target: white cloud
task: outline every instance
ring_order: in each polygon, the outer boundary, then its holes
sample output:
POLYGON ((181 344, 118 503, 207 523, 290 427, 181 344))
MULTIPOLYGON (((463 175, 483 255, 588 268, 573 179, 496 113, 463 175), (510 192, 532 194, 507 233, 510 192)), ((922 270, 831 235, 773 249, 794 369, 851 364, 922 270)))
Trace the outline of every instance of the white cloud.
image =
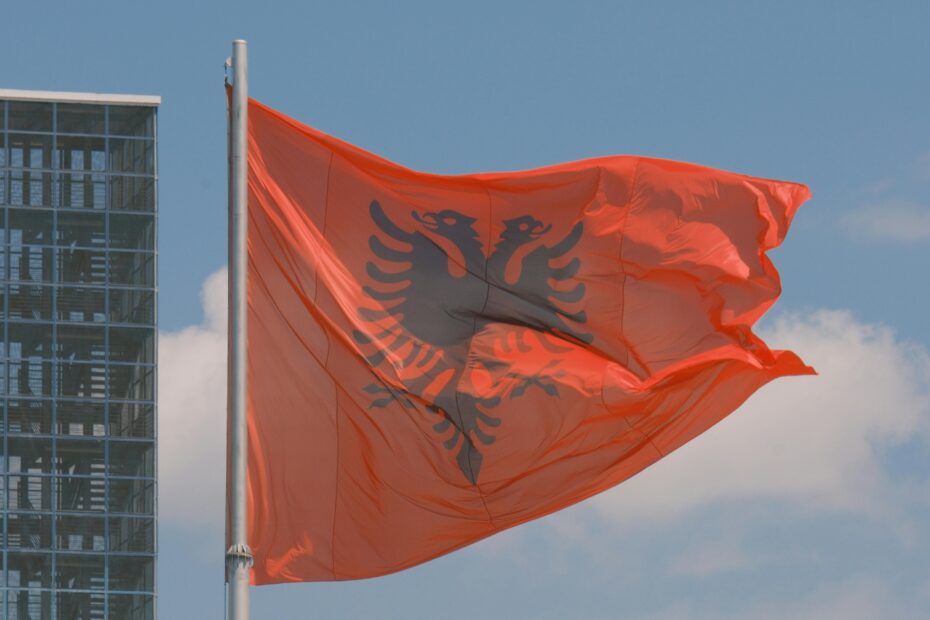
POLYGON ((794 620, 882 620, 889 618, 904 620, 916 620, 924 617, 892 593, 886 584, 878 579, 852 579, 839 585, 822 588, 810 595, 799 599, 750 604, 736 613, 722 613, 717 610, 706 612, 696 612, 687 604, 678 604, 655 613, 640 616, 638 620, 778 620, 786 618, 794 620))
POLYGON ((159 512, 162 523, 189 528, 208 528, 221 532, 224 528, 226 414, 226 376, 227 272, 224 268, 207 277, 200 296, 206 318, 201 325, 191 326, 179 331, 160 333, 159 338, 159 512))
POLYGON ((859 238, 912 243, 930 240, 930 208, 911 203, 887 203, 867 206, 855 209, 846 214, 842 222, 847 231, 854 237, 859 238))
POLYGON ((897 489, 881 467, 881 449, 918 437, 928 439, 930 364, 925 348, 900 341, 889 328, 857 322, 848 312, 820 310, 808 316, 784 316, 762 334, 773 347, 793 349, 818 370, 820 376, 780 379, 765 387, 744 406, 708 432, 615 489, 596 498, 592 507, 610 518, 635 521, 678 517, 694 508, 729 499, 764 499, 788 502, 804 510, 849 510, 875 516, 892 516, 897 502, 889 500, 897 489))

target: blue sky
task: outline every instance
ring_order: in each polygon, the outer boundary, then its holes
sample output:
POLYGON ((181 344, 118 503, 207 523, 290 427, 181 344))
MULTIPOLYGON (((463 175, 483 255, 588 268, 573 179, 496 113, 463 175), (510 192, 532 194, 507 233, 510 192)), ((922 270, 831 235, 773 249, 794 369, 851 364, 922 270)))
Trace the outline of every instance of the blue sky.
POLYGON ((599 498, 399 575, 357 583, 288 585, 253 589, 254 617, 553 618, 603 619, 829 618, 930 618, 930 328, 925 318, 930 231, 930 84, 927 79, 929 4, 922 2, 697 3, 537 2, 148 3, 99 1, 5 3, 0 21, 0 87, 160 94, 160 124, 161 518, 159 583, 161 618, 222 617, 222 539, 224 318, 222 273, 226 258, 225 106, 222 65, 234 37, 249 39, 252 95, 292 116, 408 166, 438 172, 517 169, 598 155, 628 153, 663 157, 808 183, 815 197, 802 209, 785 245, 773 254, 786 290, 761 329, 776 346, 792 347, 822 372, 819 378, 788 379, 766 388, 730 419, 645 473, 599 498))

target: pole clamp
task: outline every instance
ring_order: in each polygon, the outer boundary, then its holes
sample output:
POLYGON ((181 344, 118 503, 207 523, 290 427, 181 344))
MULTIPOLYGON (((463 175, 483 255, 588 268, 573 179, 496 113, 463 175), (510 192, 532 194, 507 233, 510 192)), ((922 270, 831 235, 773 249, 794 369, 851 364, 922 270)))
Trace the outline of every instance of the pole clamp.
POLYGON ((254 558, 251 550, 247 544, 234 544, 227 549, 225 557, 226 561, 226 566, 228 575, 232 575, 238 569, 242 568, 249 569, 253 566, 254 558))

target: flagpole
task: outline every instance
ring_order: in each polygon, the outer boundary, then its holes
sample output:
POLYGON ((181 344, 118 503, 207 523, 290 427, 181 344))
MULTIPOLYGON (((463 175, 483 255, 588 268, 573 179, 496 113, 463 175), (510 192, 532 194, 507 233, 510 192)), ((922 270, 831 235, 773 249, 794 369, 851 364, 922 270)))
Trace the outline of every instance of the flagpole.
POLYGON ((230 546, 226 553, 229 620, 248 620, 250 572, 253 560, 247 537, 247 505, 246 501, 247 451, 246 389, 247 293, 246 275, 247 265, 247 186, 248 76, 247 41, 239 39, 232 42, 232 65, 233 73, 231 130, 229 224, 230 228, 229 302, 228 354, 229 390, 230 479, 228 505, 230 520, 230 546))

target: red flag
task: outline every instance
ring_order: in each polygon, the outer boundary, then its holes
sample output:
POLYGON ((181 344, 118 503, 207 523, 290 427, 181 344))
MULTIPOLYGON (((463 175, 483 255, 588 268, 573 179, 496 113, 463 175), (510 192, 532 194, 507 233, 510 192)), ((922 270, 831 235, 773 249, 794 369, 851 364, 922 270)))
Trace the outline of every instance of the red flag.
POLYGON ((790 352, 772 351, 750 329, 780 294, 778 274, 764 253, 781 242, 796 210, 810 194, 803 185, 755 178, 683 163, 637 157, 608 157, 513 173, 442 176, 409 170, 335 139, 253 101, 249 105, 249 542, 255 555, 254 583, 364 578, 401 570, 579 501, 618 484, 714 425, 771 378, 814 372, 790 352))

